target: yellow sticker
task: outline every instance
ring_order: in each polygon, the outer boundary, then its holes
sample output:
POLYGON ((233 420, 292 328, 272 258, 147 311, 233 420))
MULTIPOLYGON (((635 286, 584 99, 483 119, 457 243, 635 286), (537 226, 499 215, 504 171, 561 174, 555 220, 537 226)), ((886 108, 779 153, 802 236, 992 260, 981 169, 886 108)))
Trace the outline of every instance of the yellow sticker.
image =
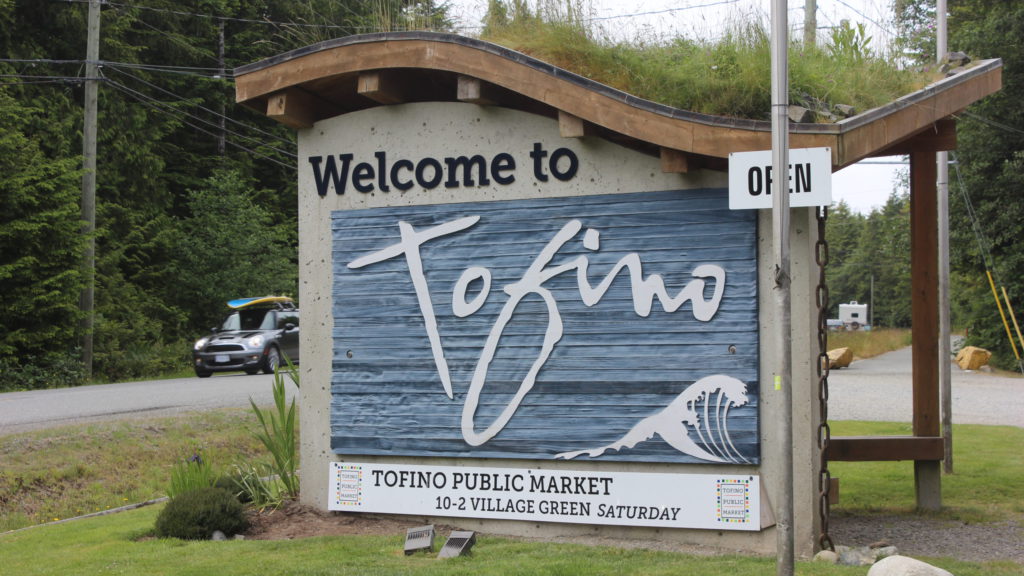
POLYGON ((774 387, 776 391, 777 391, 781 390, 782 386, 782 380, 781 375, 775 375, 774 378, 774 387))

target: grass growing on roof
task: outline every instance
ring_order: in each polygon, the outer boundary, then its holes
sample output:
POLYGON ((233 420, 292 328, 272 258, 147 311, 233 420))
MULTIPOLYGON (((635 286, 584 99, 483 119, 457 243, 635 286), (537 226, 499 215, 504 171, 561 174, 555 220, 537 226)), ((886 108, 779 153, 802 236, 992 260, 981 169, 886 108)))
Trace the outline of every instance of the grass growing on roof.
MULTIPOLYGON (((523 2, 491 2, 491 12, 480 38, 526 54, 636 96, 673 107, 708 114, 770 121, 770 34, 764 22, 748 21, 730 25, 718 40, 697 40, 679 37, 664 42, 614 42, 603 38, 586 18, 578 0, 566 3, 569 8, 553 9, 549 0, 533 11, 523 2)), ((790 100, 793 104, 810 101, 849 105, 862 112, 889 102, 921 88, 936 77, 898 67, 894 61, 871 51, 864 28, 845 24, 831 31, 829 38, 810 48, 794 42, 789 50, 790 100)))

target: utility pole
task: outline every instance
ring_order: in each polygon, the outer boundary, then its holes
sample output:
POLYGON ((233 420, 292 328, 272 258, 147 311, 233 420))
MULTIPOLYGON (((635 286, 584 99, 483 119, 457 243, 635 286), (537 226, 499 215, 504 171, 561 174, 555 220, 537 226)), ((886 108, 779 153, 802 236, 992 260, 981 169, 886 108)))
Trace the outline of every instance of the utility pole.
POLYGON ((97 123, 99 68, 99 44, 101 0, 89 0, 87 23, 87 48, 86 53, 83 140, 83 165, 81 209, 82 231, 85 241, 83 260, 83 269, 84 281, 80 299, 82 343, 82 359, 87 379, 92 377, 93 353, 95 269, 95 228, 97 123))
MULTIPOLYGON (((223 80, 226 76, 225 65, 225 21, 221 19, 218 26, 218 57, 219 79, 223 80)), ((217 142, 217 147, 218 155, 223 157, 225 153, 226 127, 225 117, 226 111, 223 95, 222 93, 220 99, 219 132, 217 142)))
MULTIPOLYGON (((938 371, 940 387, 942 435, 944 439, 944 454, 943 471, 948 474, 953 473, 952 438, 952 405, 950 351, 950 284, 949 239, 948 152, 940 151, 937 155, 937 196, 938 238, 938 271, 939 337, 938 347, 939 361, 938 371)), ((940 65, 948 53, 947 40, 947 0, 937 0, 937 51, 936 58, 940 65)))
POLYGON ((816 20, 817 0, 805 0, 804 35, 803 43, 805 47, 815 46, 816 42, 816 29, 817 27, 816 20))
POLYGON ((789 216, 788 169, 789 157, 788 118, 788 17, 786 0, 772 0, 771 69, 771 114, 772 156, 774 177, 772 200, 772 208, 774 267, 774 290, 776 303, 776 326, 777 353, 774 386, 777 399, 781 406, 778 430, 781 472, 776 503, 777 557, 777 576, 793 576, 795 561, 794 530, 794 493, 792 401, 792 338, 789 216))

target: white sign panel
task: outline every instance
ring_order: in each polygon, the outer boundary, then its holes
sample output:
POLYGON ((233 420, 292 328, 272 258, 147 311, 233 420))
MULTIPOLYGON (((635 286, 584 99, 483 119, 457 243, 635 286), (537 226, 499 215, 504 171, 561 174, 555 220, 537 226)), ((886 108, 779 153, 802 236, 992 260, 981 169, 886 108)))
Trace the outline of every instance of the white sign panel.
POLYGON ((341 462, 331 462, 328 509, 338 511, 401 514, 405 515, 483 518, 572 523, 751 531, 760 530, 759 476, 749 475, 679 474, 409 465, 341 462))
MULTIPOLYGON (((746 209, 770 209, 772 205, 773 178, 772 151, 731 153, 729 159, 729 208, 733 210, 746 209)), ((827 206, 831 204, 831 148, 817 148, 790 149, 788 184, 791 207, 827 206)))

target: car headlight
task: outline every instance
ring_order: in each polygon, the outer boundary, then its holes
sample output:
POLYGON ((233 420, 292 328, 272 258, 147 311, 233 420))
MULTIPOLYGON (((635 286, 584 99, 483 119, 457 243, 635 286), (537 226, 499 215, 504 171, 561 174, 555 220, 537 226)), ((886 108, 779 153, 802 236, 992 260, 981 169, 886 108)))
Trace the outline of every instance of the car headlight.
POLYGON ((194 351, 201 351, 206 345, 209 341, 209 338, 203 337, 196 341, 194 345, 194 351))
POLYGON ((257 335, 252 337, 248 340, 248 344, 250 347, 257 348, 262 347, 265 338, 261 335, 257 335))

